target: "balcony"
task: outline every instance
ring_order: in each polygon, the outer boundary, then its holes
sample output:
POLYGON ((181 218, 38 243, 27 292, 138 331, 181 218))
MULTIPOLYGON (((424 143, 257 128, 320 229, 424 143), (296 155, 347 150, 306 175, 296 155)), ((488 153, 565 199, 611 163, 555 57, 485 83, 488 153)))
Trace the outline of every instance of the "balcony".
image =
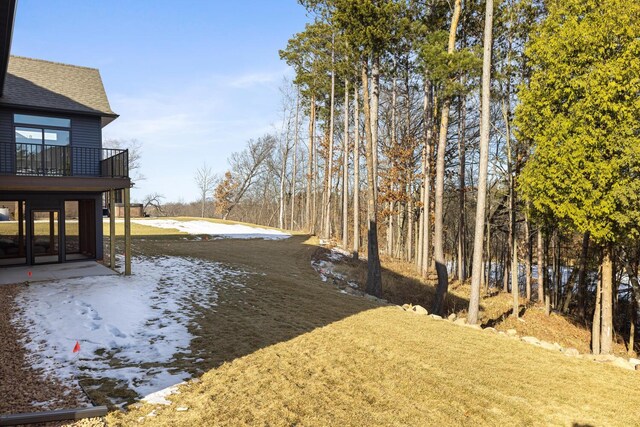
POLYGON ((0 174, 5 175, 58 177, 92 177, 115 178, 128 178, 128 150, 122 149, 83 147, 20 143, 0 143, 0 174))
POLYGON ((128 149, 117 149, 21 143, 0 143, 0 188, 9 191, 106 191, 110 189, 118 189, 130 187, 128 160, 128 149))

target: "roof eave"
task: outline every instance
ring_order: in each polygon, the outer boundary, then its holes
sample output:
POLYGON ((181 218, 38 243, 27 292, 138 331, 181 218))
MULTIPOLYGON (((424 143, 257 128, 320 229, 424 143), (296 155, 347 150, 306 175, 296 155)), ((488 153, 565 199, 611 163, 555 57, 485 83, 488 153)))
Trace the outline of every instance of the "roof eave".
POLYGON ((0 34, 2 38, 2 42, 0 42, 0 96, 2 96, 4 89, 4 84, 7 72, 10 54, 15 16, 16 6, 17 0, 9 0, 0 2, 0 34))
POLYGON ((10 109, 31 110, 41 112, 47 112, 61 114, 70 114, 88 116, 101 117, 101 127, 104 127, 120 116, 112 112, 90 111, 75 110, 54 108, 28 105, 11 103, 0 103, 0 109, 10 109))

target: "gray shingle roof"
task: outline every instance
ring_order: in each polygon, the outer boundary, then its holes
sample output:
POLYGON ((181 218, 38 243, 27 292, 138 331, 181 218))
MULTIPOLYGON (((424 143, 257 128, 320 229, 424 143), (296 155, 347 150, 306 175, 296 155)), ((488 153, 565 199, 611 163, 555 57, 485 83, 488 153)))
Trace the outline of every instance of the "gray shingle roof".
POLYGON ((103 117, 103 126, 118 116, 111 110, 98 69, 53 62, 16 56, 10 56, 3 96, 0 99, 0 105, 21 106, 72 112, 95 114, 103 117))

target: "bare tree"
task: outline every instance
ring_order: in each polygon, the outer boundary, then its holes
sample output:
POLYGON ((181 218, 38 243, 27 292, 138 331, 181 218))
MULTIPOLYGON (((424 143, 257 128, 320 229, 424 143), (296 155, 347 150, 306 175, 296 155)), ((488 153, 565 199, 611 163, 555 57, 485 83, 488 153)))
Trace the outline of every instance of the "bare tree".
POLYGON ((141 173, 142 143, 136 139, 113 138, 103 140, 103 148, 124 149, 128 150, 129 172, 131 179, 134 182, 145 180, 145 176, 141 173))
POLYGON ((209 166, 204 162, 203 165, 199 168, 196 171, 194 179, 199 190, 201 199, 201 217, 204 218, 205 216, 205 211, 207 196, 213 191, 216 180, 216 177, 209 166))
POLYGON ((155 192, 145 196, 143 199, 143 211, 147 214, 147 209, 152 208, 156 214, 163 215, 163 208, 162 204, 165 196, 159 193, 155 192))
POLYGON ((276 144, 276 138, 269 134, 255 140, 249 140, 244 150, 232 154, 229 161, 231 168, 228 174, 228 180, 234 184, 229 187, 233 189, 227 192, 225 211, 221 212, 225 220, 256 181, 266 170, 267 162, 271 157, 276 144))

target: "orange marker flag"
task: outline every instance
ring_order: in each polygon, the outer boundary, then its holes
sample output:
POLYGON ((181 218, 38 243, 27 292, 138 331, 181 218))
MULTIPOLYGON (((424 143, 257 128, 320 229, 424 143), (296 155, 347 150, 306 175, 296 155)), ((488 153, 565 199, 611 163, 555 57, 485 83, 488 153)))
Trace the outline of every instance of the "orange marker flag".
POLYGON ((79 352, 80 350, 80 345, 78 341, 76 341, 76 343, 74 347, 72 352, 75 353, 79 352))

